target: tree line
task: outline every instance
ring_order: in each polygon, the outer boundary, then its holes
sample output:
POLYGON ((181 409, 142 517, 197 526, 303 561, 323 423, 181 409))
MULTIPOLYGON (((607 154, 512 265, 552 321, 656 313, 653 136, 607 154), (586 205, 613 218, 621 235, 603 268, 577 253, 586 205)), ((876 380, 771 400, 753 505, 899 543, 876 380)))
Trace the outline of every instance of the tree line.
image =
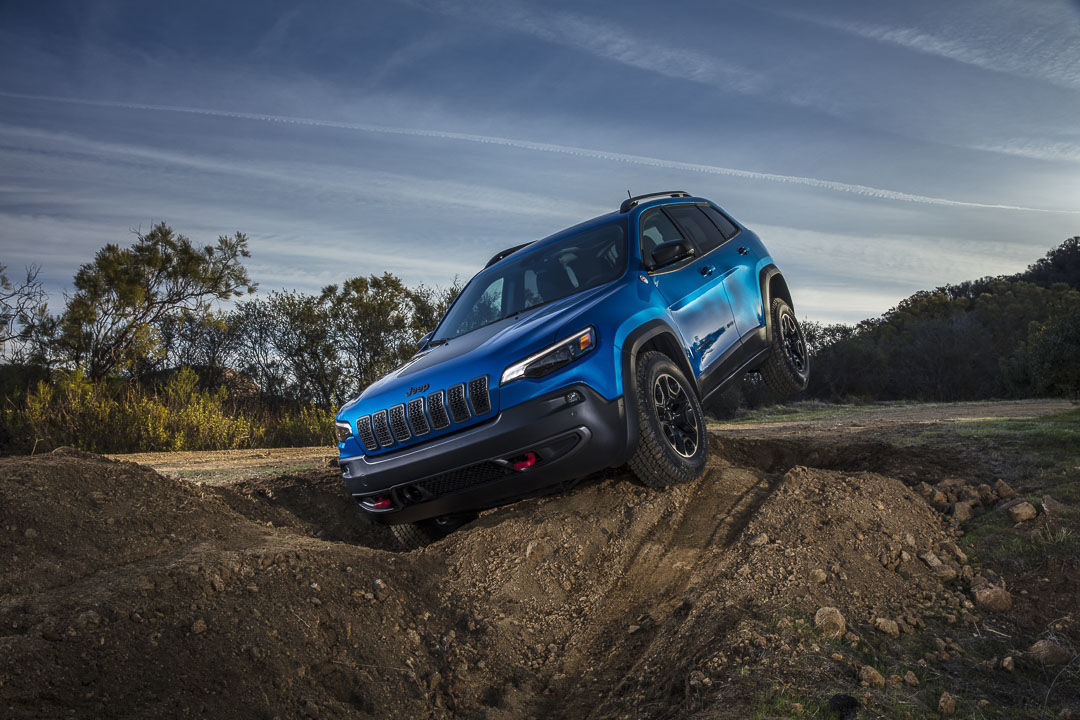
MULTIPOLYGON (((459 288, 410 287, 391 273, 351 278, 313 294, 279 290, 259 297, 243 263, 250 255, 245 234, 218 237, 216 245, 200 247, 162 222, 124 247, 109 243, 77 271, 62 312, 51 314, 35 267, 18 283, 3 277, 0 298, 5 432, 0 433, 0 448, 22 448, 31 439, 15 437, 13 429, 50 435, 45 445, 58 444, 73 428, 41 427, 51 422, 43 404, 66 404, 56 416, 77 414, 72 406, 94 402, 114 406, 114 413, 138 425, 130 410, 151 396, 176 413, 180 407, 201 403, 215 414, 263 418, 266 422, 318 411, 321 423, 304 422, 296 442, 329 442, 332 410, 413 354, 420 336, 432 329, 459 288), (27 421, 33 407, 42 410, 35 424, 27 421), (188 368, 181 383, 175 377, 182 368, 188 368)), ((279 443, 291 444, 267 427, 256 433, 257 425, 222 435, 222 445, 239 447, 274 435, 279 443)), ((213 434, 187 429, 179 443, 186 450, 213 445, 213 434)), ((93 449, 122 450, 143 441, 128 439, 115 449, 103 438, 93 449)), ((177 442, 159 433, 151 444, 176 449, 177 442)))
MULTIPOLYGON (((333 409, 414 354, 418 338, 433 328, 460 288, 409 287, 391 273, 354 277, 311 294, 281 290, 258 296, 243 262, 250 256, 246 235, 219 236, 215 245, 201 247, 161 222, 126 247, 108 243, 77 271, 63 308, 53 315, 47 306, 38 266, 11 280, 0 263, 0 393, 4 424, 0 431, 0 452, 21 452, 69 443, 92 450, 193 449, 329 442, 333 409)), ((984 278, 915 293, 881 316, 852 325, 802 321, 813 363, 810 384, 800 398, 831 401, 916 400, 950 401, 999 397, 1080 396, 1080 237, 1072 237, 1017 275, 984 278)), ((718 416, 777 402, 759 376, 752 373, 711 403, 709 410, 718 416)))
MULTIPOLYGON (((1020 273, 979 279, 917 292, 880 316, 851 325, 802 321, 811 357, 809 388, 796 399, 816 399, 833 402, 892 400, 952 401, 1041 396, 1080 397, 1080 237, 1071 237, 1020 273)), ((757 375, 750 375, 712 404, 717 415, 730 416, 741 408, 768 405, 777 401, 757 375)))

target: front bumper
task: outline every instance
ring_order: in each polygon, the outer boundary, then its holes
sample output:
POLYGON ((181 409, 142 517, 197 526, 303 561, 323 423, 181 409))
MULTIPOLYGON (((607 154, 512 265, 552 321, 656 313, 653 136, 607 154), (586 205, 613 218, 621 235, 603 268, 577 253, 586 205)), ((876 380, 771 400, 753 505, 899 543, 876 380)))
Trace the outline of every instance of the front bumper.
POLYGON ((413 522, 452 513, 479 510, 528 495, 549 486, 576 479, 605 468, 623 464, 628 456, 625 408, 622 397, 609 401, 583 384, 575 384, 504 410, 487 423, 396 452, 370 457, 342 458, 340 462, 347 492, 357 499, 361 508, 390 522, 413 522), (537 461, 527 468, 514 469, 514 462, 531 454, 537 461))

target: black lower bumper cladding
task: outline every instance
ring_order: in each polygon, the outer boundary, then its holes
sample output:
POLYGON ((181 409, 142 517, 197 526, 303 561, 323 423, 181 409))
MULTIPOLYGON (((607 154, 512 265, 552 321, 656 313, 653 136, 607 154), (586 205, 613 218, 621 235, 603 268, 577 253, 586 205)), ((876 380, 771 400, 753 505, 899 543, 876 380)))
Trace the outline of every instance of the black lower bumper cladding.
POLYGON ((357 499, 363 509, 390 522, 413 522, 442 515, 491 507, 609 467, 623 464, 627 459, 625 409, 621 398, 609 402, 586 386, 574 385, 503 411, 491 421, 433 441, 384 455, 340 460, 347 491, 357 499))

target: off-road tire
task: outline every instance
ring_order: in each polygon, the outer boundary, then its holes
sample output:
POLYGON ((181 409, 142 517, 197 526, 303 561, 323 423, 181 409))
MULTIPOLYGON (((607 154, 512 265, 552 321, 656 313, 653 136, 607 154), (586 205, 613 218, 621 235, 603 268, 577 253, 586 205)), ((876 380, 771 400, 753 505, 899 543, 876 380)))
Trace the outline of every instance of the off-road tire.
POLYGON ((703 411, 695 390, 675 362, 663 353, 649 350, 638 358, 635 389, 639 435, 638 447, 627 464, 640 482, 647 487, 660 488, 677 483, 687 482, 699 477, 704 470, 708 453, 708 445, 703 411), (680 427, 674 428, 670 417, 663 419, 656 392, 657 384, 670 385, 671 379, 679 385, 685 404, 679 416, 680 427), (688 434, 688 425, 693 425, 696 430, 695 448, 690 452, 689 443, 683 442, 680 451, 675 446, 687 438, 679 436, 672 441, 671 431, 688 434))
POLYGON ((772 300, 770 308, 771 349, 768 357, 759 370, 771 390, 781 397, 789 397, 806 389, 809 378, 810 362, 803 333, 790 306, 783 299, 777 298, 772 300))
POLYGON ((400 523, 387 526, 399 548, 406 551, 417 549, 425 546, 439 539, 445 535, 437 535, 430 532, 428 526, 417 523, 400 523))
POLYGON ((403 550, 408 551, 424 547, 445 537, 455 530, 476 518, 476 513, 467 513, 459 515, 423 520, 416 523, 401 523, 388 525, 389 529, 399 547, 403 550))

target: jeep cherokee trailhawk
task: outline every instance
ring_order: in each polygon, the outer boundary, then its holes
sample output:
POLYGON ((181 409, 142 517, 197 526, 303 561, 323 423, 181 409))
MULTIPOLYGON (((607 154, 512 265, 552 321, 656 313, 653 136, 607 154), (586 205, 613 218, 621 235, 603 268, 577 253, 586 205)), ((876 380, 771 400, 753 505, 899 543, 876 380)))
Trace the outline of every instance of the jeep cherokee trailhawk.
POLYGON ((627 464, 644 485, 658 487, 699 477, 705 466, 708 446, 701 402, 753 369, 760 372, 774 391, 786 396, 806 387, 809 357, 786 282, 758 237, 709 201, 676 190, 629 198, 615 211, 537 241, 500 251, 464 288, 413 357, 341 408, 336 419, 340 463, 347 490, 365 512, 384 519, 404 546, 415 546, 446 534, 482 509, 574 481, 598 470, 627 464))

